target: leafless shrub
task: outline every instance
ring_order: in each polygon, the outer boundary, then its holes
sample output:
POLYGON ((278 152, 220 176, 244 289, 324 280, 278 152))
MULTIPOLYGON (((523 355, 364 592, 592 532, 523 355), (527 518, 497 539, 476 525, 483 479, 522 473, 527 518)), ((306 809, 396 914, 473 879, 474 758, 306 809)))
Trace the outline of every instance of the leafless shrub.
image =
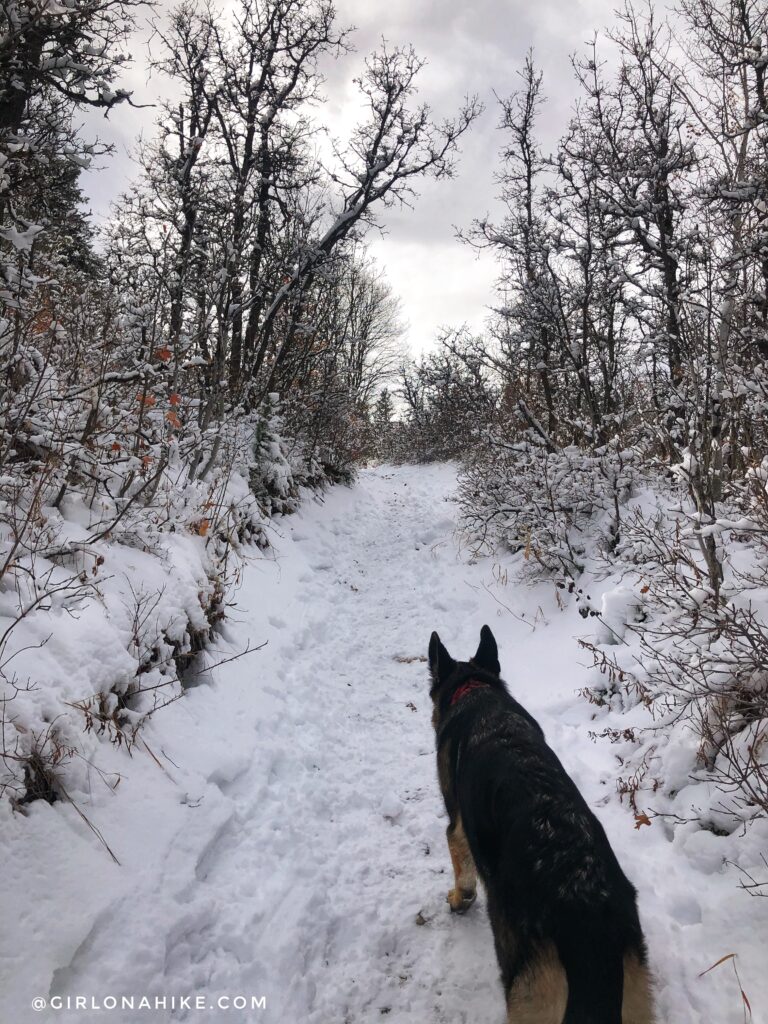
POLYGON ((687 723, 699 738, 697 765, 722 793, 721 809, 737 820, 768 813, 768 630, 763 604, 753 604, 752 595, 768 586, 768 553, 764 534, 723 529, 715 551, 726 569, 723 584, 713 588, 706 560, 696 537, 697 529, 686 524, 685 517, 647 519, 638 515, 624 534, 623 553, 635 561, 633 572, 644 582, 646 621, 627 626, 636 638, 637 650, 631 662, 624 656, 583 640, 582 645, 593 653, 595 664, 608 679, 608 690, 593 685, 585 694, 594 703, 605 703, 609 692, 620 693, 632 706, 641 700, 653 717, 668 729, 675 723, 687 723), (735 569, 733 563, 747 562, 748 568, 735 569))

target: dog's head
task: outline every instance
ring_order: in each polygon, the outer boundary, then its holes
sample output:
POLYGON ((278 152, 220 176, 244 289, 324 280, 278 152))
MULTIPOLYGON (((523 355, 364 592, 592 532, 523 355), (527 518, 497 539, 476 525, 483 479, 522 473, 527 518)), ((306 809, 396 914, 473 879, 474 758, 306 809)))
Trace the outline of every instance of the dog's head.
POLYGON ((467 662, 456 661, 451 656, 436 632, 432 633, 429 645, 429 665, 432 681, 430 692, 434 707, 433 724, 438 725, 440 706, 456 687, 466 680, 476 677, 482 681, 485 676, 489 684, 498 683, 500 672, 497 643, 490 628, 486 624, 481 629, 479 646, 474 656, 467 662))

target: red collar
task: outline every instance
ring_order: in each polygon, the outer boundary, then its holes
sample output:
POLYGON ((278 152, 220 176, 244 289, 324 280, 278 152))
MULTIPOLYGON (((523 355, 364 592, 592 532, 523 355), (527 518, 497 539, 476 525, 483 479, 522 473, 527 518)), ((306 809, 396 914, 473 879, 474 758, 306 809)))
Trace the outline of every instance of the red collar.
POLYGON ((450 706, 452 706, 469 693, 470 691, 481 688, 489 688, 489 684, 476 679, 469 679, 455 690, 450 701, 450 706))

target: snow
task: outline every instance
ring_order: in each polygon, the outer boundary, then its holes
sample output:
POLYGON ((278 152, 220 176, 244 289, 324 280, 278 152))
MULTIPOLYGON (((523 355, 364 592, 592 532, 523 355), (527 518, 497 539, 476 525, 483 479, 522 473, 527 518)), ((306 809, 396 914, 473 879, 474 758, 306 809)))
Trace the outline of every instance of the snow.
POLYGON ((42 225, 36 224, 29 224, 25 231, 20 231, 12 227, 8 227, 0 229, 0 236, 20 251, 30 251, 38 235, 44 230, 42 225))
POLYGON ((628 624, 632 621, 636 621, 640 605, 639 595, 630 588, 620 586, 602 595, 600 620, 604 628, 599 632, 598 637, 600 643, 612 645, 622 643, 628 624))
MULTIPOLYGON (((266 642, 262 649, 212 669, 184 697, 149 720, 131 754, 100 742, 79 805, 120 861, 119 867, 70 804, 34 802, 25 817, 0 804, 0 844, 3 856, 0 955, 0 1020, 82 1022, 94 1013, 30 1009, 33 996, 264 996, 266 1010, 158 1011, 146 1020, 331 1024, 503 1021, 505 1011, 483 899, 462 919, 450 915, 444 898, 453 881, 444 837, 445 817, 436 782, 425 647, 434 628, 458 658, 473 654, 483 622, 491 625, 499 641, 502 670, 514 695, 538 717, 551 743, 604 824, 625 871, 636 885, 657 984, 659 1022, 735 1024, 745 1018, 732 960, 701 974, 731 952, 757 1024, 768 1020, 768 983, 763 959, 768 903, 741 890, 733 868, 735 838, 658 818, 640 828, 614 786, 623 745, 590 738, 606 724, 627 725, 626 716, 599 713, 576 692, 596 677, 576 638, 600 626, 547 582, 517 584, 500 557, 472 558, 455 535, 455 466, 366 469, 355 486, 306 497, 299 513, 274 521, 272 553, 252 553, 211 663, 266 642), (101 780, 117 771, 122 779, 116 790, 101 780)), ((697 800, 697 783, 686 774, 686 748, 676 750, 682 797, 697 800)), ((602 602, 615 630, 632 602, 620 593, 602 602)), ((743 863, 768 837, 754 825, 740 849, 743 863)), ((141 1013, 115 1009, 100 1016, 115 1024, 143 1019, 141 1013)))

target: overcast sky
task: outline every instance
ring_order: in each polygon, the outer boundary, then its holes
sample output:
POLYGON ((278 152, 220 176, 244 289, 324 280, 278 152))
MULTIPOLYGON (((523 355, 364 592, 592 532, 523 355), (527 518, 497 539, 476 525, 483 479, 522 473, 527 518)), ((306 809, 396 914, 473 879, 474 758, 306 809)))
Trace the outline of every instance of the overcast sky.
MULTIPOLYGON (((319 112, 333 133, 343 137, 359 111, 359 99, 352 79, 359 73, 364 56, 376 48, 383 37, 393 44, 411 44, 429 63, 420 76, 420 96, 440 117, 455 113, 466 94, 479 94, 487 109, 464 140, 454 180, 424 183, 414 210, 388 211, 385 218, 386 235, 369 237, 372 250, 402 302, 404 317, 409 326, 407 340, 414 353, 432 346, 440 327, 467 324, 479 330, 492 300, 496 266, 488 254, 478 259, 474 251, 456 240, 454 231, 494 210, 494 175, 503 138, 497 129, 498 111, 493 92, 506 96, 517 87, 517 72, 530 46, 544 74, 544 92, 548 100, 542 119, 542 135, 549 149, 564 126, 576 92, 569 57, 584 46, 594 32, 613 22, 614 0, 362 0, 337 0, 339 25, 356 25, 353 41, 357 51, 326 67, 325 103, 319 112)), ((139 131, 152 132, 153 111, 120 108, 107 120, 89 118, 88 129, 97 124, 100 137, 116 145, 116 153, 100 172, 90 173, 84 182, 96 218, 106 217, 110 201, 126 188, 135 171, 129 158, 139 131)), ((145 43, 137 40, 133 66, 126 80, 137 102, 153 103, 162 82, 148 77, 145 43)))

